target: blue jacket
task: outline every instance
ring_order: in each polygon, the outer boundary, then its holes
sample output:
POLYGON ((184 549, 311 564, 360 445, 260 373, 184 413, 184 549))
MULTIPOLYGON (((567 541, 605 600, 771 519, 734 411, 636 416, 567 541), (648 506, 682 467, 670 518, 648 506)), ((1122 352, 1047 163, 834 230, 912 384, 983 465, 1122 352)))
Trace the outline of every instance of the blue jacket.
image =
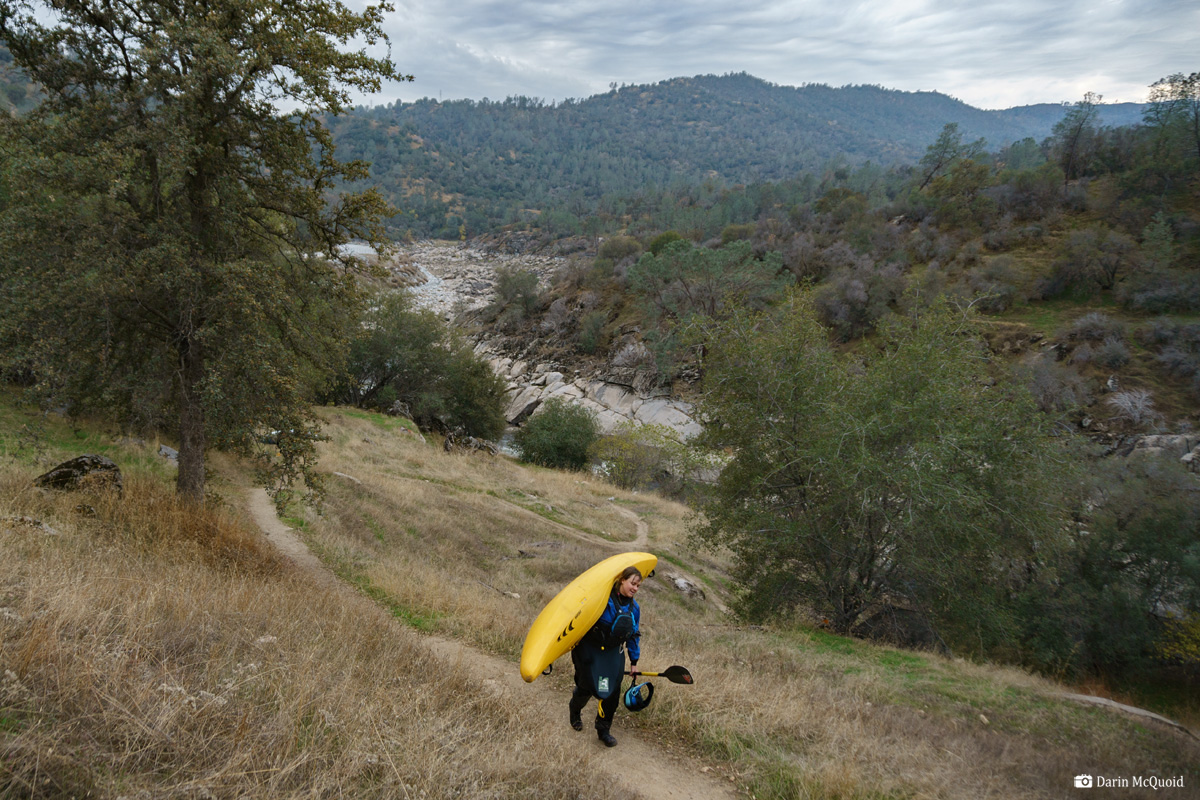
POLYGON ((633 623, 633 632, 624 638, 631 663, 636 664, 640 657, 640 608, 636 600, 631 598, 627 603, 614 591, 610 595, 605 609, 600 618, 589 632, 589 637, 601 645, 615 644, 611 636, 612 627, 621 612, 627 612, 631 615, 633 623))

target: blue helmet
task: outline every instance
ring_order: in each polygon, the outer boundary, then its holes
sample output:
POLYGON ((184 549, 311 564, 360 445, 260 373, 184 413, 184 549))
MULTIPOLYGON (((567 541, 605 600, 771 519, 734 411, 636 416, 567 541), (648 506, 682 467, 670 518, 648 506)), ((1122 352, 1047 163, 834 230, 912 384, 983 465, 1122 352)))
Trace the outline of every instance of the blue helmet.
POLYGON ((640 711, 649 705, 652 697, 654 688, 651 682, 632 685, 623 695, 623 702, 625 706, 629 711, 634 712, 640 711))

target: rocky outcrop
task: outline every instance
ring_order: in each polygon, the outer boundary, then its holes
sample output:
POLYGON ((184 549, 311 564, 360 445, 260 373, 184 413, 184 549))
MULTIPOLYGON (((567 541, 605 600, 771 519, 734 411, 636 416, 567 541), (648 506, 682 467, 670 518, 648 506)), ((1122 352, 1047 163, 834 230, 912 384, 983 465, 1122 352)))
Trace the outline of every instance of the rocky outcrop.
POLYGON ((424 281, 413 286, 411 290, 418 304, 432 310, 444 319, 450 319, 459 311, 466 311, 483 307, 493 299, 496 284, 495 273, 498 267, 532 272, 538 276, 540 284, 544 287, 563 262, 562 258, 529 254, 515 255, 502 255, 467 246, 443 242, 419 242, 402 248, 397 258, 424 275, 424 281))
POLYGON ((474 453, 481 453, 494 456, 499 453, 498 444, 466 434, 459 430, 449 432, 443 441, 443 450, 448 453, 459 452, 474 453))
POLYGON ((493 370, 507 381, 510 401, 505 415, 510 424, 520 425, 538 410, 545 401, 556 398, 583 406, 595 412, 602 433, 609 434, 624 422, 662 425, 674 430, 683 438, 689 438, 699 433, 702 427, 695 421, 691 406, 685 402, 664 396, 644 396, 630 386, 578 375, 569 377, 547 365, 530 366, 527 362, 486 352, 481 346, 481 354, 488 356, 493 370))
POLYGON ((1160 434, 1135 437, 1117 450, 1117 454, 1132 459, 1176 459, 1192 471, 1200 471, 1200 434, 1160 434))
MULTIPOLYGON (((612 363, 604 375, 583 376, 580 372, 569 373, 557 365, 533 363, 498 352, 486 343, 479 343, 475 352, 489 360, 495 372, 507 382, 509 403, 505 416, 511 425, 521 425, 549 399, 556 397, 594 410, 603 433, 608 433, 624 422, 664 425, 687 439, 700 431, 700 425, 694 420, 690 404, 669 397, 655 385, 655 371, 647 366, 654 360, 634 332, 622 331, 622 337, 615 344, 612 363)), ((457 312, 482 307, 491 301, 495 290, 495 272, 498 267, 534 272, 544 287, 565 262, 560 256, 526 254, 512 255, 441 242, 424 242, 402 247, 400 257, 428 276, 428 280, 412 290, 418 304, 450 319, 457 312)))
POLYGON ((123 489, 123 479, 119 467, 111 460, 104 456, 95 454, 86 454, 62 463, 34 479, 34 485, 43 488, 68 491, 79 490, 85 491, 102 490, 112 490, 120 494, 123 489))

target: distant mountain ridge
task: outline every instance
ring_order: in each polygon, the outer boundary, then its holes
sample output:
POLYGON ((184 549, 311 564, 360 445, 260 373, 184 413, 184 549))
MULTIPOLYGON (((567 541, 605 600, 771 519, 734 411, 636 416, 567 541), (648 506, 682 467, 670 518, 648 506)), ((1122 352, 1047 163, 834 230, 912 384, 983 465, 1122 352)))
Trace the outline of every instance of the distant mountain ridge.
MULTIPOLYGON (((1029 136, 1041 142, 1066 112, 1063 105, 1042 104, 995 111, 977 109, 939 92, 901 92, 871 85, 835 88, 824 85, 779 86, 743 73, 676 78, 650 85, 626 86, 585 99, 548 104, 536 99, 515 96, 502 101, 418 101, 356 110, 331 122, 340 155, 372 161, 372 181, 413 216, 434 219, 444 214, 477 215, 472 227, 501 223, 518 209, 540 209, 555 203, 590 204, 606 194, 634 192, 642 187, 713 179, 733 184, 784 180, 842 159, 852 166, 870 161, 884 166, 916 162, 947 123, 956 123, 966 139, 985 138, 992 151, 1029 136)), ((1127 103, 1100 106, 1100 125, 1138 124, 1144 105, 1127 103)))

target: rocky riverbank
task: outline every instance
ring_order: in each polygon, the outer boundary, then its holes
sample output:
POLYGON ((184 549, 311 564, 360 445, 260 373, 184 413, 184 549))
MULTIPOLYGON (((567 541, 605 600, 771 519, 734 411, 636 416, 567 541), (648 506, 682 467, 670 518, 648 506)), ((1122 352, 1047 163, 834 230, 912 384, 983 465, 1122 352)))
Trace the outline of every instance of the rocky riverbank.
MULTIPOLYGON (((479 341, 476 350, 508 384, 509 405, 505 414, 510 424, 520 425, 548 399, 557 398, 584 406, 595 412, 602 431, 608 433, 626 421, 667 426, 685 439, 700 431, 689 404, 647 386, 648 382, 636 368, 616 363, 605 369, 574 370, 555 364, 530 362, 519 353, 505 353, 492 339, 479 341)), ((556 272, 567 264, 563 257, 490 252, 462 244, 443 242, 422 242, 402 247, 396 261, 419 271, 426 281, 411 287, 418 304, 450 320, 465 312, 486 306, 492 299, 496 284, 496 271, 501 268, 530 271, 537 275, 542 288, 547 288, 556 272)))

